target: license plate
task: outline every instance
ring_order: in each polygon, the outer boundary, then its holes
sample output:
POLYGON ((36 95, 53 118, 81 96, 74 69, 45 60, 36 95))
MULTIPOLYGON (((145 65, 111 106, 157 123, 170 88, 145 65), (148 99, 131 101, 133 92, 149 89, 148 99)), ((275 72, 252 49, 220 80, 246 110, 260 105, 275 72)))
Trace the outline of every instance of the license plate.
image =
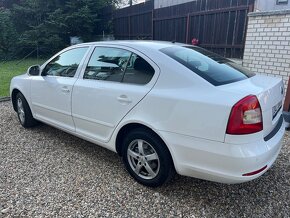
POLYGON ((272 112, 272 119, 274 119, 282 107, 282 101, 278 102, 274 107, 273 105, 272 112))

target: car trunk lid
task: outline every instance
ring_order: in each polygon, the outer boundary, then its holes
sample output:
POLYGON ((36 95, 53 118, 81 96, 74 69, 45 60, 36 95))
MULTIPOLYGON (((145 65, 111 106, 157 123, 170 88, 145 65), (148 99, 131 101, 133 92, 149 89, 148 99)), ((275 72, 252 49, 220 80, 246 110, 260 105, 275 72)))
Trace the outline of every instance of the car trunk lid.
POLYGON ((263 124, 263 133, 264 137, 270 134, 272 130, 276 127, 282 114, 282 105, 284 90, 283 82, 280 78, 258 75, 257 75, 248 79, 221 86, 217 87, 217 88, 227 92, 231 92, 236 94, 240 94, 241 97, 244 97, 248 95, 254 95, 258 98, 261 108, 262 112, 263 124))

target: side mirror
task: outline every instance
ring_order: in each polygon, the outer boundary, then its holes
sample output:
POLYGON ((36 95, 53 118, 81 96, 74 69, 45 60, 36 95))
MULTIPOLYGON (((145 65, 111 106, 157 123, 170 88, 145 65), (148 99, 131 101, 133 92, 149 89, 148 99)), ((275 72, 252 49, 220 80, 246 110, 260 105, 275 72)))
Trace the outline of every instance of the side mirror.
POLYGON ((38 76, 40 73, 40 66, 38 65, 34 65, 30 67, 29 67, 27 71, 28 74, 32 76, 38 76))

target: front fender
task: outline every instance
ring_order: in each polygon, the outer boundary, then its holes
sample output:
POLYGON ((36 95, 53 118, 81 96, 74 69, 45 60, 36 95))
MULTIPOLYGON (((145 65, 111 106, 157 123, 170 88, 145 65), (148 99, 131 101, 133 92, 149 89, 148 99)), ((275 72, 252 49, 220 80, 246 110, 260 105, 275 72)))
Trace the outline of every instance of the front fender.
POLYGON ((13 103, 17 93, 20 92, 21 92, 27 101, 31 109, 31 101, 30 96, 31 78, 29 75, 25 74, 18 76, 12 78, 10 85, 10 95, 13 105, 15 111, 15 107, 14 103, 13 103))

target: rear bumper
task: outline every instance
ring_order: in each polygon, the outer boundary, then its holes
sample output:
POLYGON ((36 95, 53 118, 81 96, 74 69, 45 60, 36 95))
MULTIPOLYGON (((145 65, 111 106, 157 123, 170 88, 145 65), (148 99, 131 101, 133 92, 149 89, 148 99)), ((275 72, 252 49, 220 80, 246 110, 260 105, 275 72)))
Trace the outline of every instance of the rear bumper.
POLYGON ((178 134, 160 131, 159 133, 167 144, 172 155, 175 167, 177 172, 182 175, 223 183, 240 183, 252 180, 260 176, 268 170, 275 161, 280 151, 285 130, 284 122, 277 133, 267 141, 263 139, 247 144, 242 144, 224 143, 191 137, 178 134), (261 169, 267 165, 267 167, 262 171, 252 176, 243 176, 243 174, 249 173, 261 169))

